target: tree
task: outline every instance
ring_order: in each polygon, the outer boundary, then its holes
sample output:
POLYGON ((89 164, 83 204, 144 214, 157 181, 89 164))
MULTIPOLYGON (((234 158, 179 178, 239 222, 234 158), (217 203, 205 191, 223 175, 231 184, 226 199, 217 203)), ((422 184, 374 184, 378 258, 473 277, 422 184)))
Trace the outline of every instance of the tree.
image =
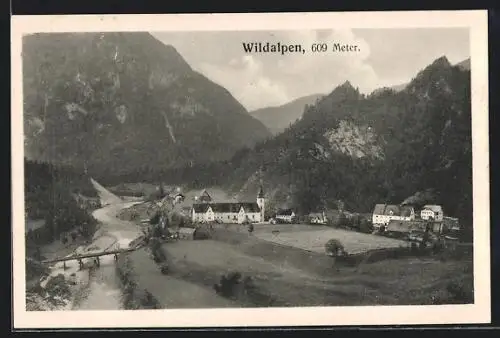
POLYGON ((347 225, 349 220, 348 219, 346 215, 342 212, 339 213, 336 226, 341 227, 343 227, 347 225))
POLYGON ((159 211, 156 211, 154 215, 150 219, 149 223, 152 225, 158 224, 160 220, 161 215, 159 211))
POLYGON ((159 194, 160 198, 163 198, 165 195, 164 186, 163 188, 163 184, 164 183, 160 182, 159 189, 159 194))
POLYGON ((344 247, 340 241, 336 239, 330 239, 325 245, 325 251, 328 256, 335 257, 342 256, 346 254, 344 247))

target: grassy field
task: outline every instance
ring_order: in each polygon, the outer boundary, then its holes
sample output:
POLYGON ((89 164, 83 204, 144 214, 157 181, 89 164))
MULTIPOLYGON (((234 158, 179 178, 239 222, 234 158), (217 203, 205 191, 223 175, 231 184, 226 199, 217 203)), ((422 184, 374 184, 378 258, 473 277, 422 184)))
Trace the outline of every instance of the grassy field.
POLYGON ((407 242, 400 240, 369 234, 360 233, 352 231, 317 225, 291 224, 282 224, 278 225, 259 225, 255 226, 254 235, 263 240, 272 242, 283 245, 286 245, 310 251, 321 253, 325 252, 324 246, 329 239, 337 239, 342 243, 349 254, 355 254, 378 249, 404 247, 408 246, 407 242))
POLYGON ((158 268, 145 251, 136 251, 129 256, 138 276, 139 284, 153 294, 165 307, 186 308, 216 307, 309 306, 359 305, 400 305, 450 303, 465 303, 473 301, 472 271, 472 259, 442 261, 436 257, 411 257, 384 260, 373 263, 364 262, 355 266, 343 266, 325 255, 262 240, 256 236, 241 232, 217 229, 212 240, 183 240, 163 245, 169 265, 169 276, 162 275, 158 268), (213 286, 225 274, 234 270, 252 278, 255 288, 252 293, 238 294, 232 299, 223 298, 215 293, 213 286), (462 295, 457 296, 450 288, 454 284, 462 287, 462 295))
POLYGON ((132 253, 128 256, 133 267, 134 281, 137 285, 151 293, 160 304, 162 308, 179 308, 238 307, 238 304, 227 299, 220 297, 211 289, 198 284, 177 278, 174 276, 163 275, 160 271, 158 267, 149 256, 146 250, 139 250, 132 253))

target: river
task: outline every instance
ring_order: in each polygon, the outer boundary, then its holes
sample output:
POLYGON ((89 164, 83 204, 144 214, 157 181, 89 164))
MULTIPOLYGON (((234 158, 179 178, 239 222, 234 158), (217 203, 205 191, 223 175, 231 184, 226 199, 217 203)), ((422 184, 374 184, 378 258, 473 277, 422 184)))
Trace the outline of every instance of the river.
MULTIPOLYGON (((94 268, 90 259, 83 263, 87 266, 84 270, 78 271, 77 262, 73 261, 68 262, 66 271, 54 271, 54 274, 62 272, 66 275, 74 275, 80 283, 74 301, 66 308, 74 310, 114 310, 123 309, 122 292, 121 283, 116 270, 116 265, 113 255, 100 257, 100 267, 94 268)), ((100 226, 89 245, 77 249, 77 251, 101 251, 108 248, 126 248, 130 242, 142 234, 138 226, 134 223, 122 220, 115 216, 122 210, 142 201, 123 201, 93 180, 91 181, 99 194, 103 207, 94 211, 93 216, 99 221, 100 226)), ((63 266, 55 268, 61 270, 63 266)))
MULTIPOLYGON (((86 276, 86 285, 82 287, 72 307, 75 310, 111 310, 122 309, 123 305, 121 287, 121 283, 117 274, 114 258, 111 254, 110 256, 101 256, 99 269, 91 267, 83 273, 89 274, 86 276)), ((95 239, 89 246, 96 250, 119 246, 121 248, 127 247, 130 242, 141 235, 140 231, 137 225, 133 223, 121 220, 115 217, 118 212, 123 209, 129 207, 137 202, 122 203, 110 205, 94 211, 93 215, 101 224, 100 228, 95 239)))

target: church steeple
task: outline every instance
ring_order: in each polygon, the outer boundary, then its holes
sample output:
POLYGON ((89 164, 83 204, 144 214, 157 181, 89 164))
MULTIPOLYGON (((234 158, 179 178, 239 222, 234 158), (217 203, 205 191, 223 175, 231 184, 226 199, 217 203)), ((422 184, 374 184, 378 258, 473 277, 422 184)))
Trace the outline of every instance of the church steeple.
POLYGON ((260 209, 260 221, 262 224, 265 220, 265 197, 263 188, 262 183, 261 183, 258 194, 257 195, 257 203, 260 209))
POLYGON ((264 198, 265 195, 264 194, 263 188, 261 184, 259 190, 257 197, 258 198, 264 198))

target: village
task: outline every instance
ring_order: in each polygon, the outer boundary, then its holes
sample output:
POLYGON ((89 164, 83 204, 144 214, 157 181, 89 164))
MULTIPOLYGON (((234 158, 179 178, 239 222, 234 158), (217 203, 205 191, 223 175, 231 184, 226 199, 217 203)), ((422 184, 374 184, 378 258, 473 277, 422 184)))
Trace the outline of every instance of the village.
POLYGON ((329 254, 326 243, 330 240, 339 241, 345 254, 367 251, 374 245, 368 244, 366 248, 361 248, 357 245, 353 248, 350 242, 368 242, 381 243, 377 248, 385 247, 388 243, 402 245, 432 247, 459 242, 461 235, 461 229, 458 218, 446 216, 441 205, 426 204, 417 209, 411 204, 376 204, 371 214, 353 213, 343 209, 341 204, 337 210, 329 210, 301 215, 292 208, 280 208, 276 210, 267 210, 267 198, 261 185, 254 201, 226 200, 217 192, 213 193, 208 189, 190 193, 188 198, 179 187, 167 194, 162 186, 156 189, 160 191, 159 199, 148 208, 146 213, 141 215, 130 215, 131 220, 142 217, 141 222, 146 228, 148 235, 154 232, 166 234, 162 237, 181 238, 188 238, 205 231, 204 237, 210 237, 209 233, 215 228, 235 229, 239 232, 246 231, 264 239, 306 249, 329 254), (302 239, 292 239, 283 242, 284 234, 297 234, 288 236, 300 238, 304 232, 313 231, 319 236, 319 229, 324 230, 324 237, 316 237, 314 241, 323 243, 308 243, 296 244, 302 239), (356 235, 346 235, 346 231, 358 233, 364 240, 349 238, 356 235), (339 230, 340 238, 335 238, 334 230, 339 230), (270 237, 264 234, 272 233, 270 237), (178 221, 172 221, 172 217, 178 221))
MULTIPOLYGON (((30 266, 51 266, 51 280, 61 279, 49 287, 61 290, 75 275, 84 280, 101 275, 119 278, 120 300, 101 298, 90 299, 81 308, 104 306, 131 308, 162 308, 166 306, 184 307, 243 306, 317 305, 367 303, 418 303, 463 302, 469 300, 469 274, 459 271, 469 267, 472 246, 461 242, 459 220, 445 215, 441 205, 425 205, 418 210, 412 205, 376 204, 372 214, 352 213, 341 208, 302 215, 292 208, 272 210, 264 189, 260 185, 254 201, 231 198, 219 188, 183 191, 180 187, 149 186, 149 193, 138 196, 136 187, 131 188, 135 193, 114 187, 105 188, 93 182, 100 191, 100 199, 84 199, 73 196, 102 222, 90 242, 82 241, 81 229, 61 234, 60 243, 53 242, 49 247, 59 248, 52 254, 42 247, 39 263, 30 260, 30 266), (425 264, 428 285, 459 284, 458 291, 441 291, 443 286, 433 286, 425 293, 402 295, 392 300, 394 290, 386 289, 382 280, 372 287, 378 298, 368 298, 356 288, 361 287, 357 271, 362 267, 378 279, 396 279, 410 289, 411 271, 401 281, 401 272, 425 264), (354 279, 345 296, 335 296, 339 286, 331 282, 340 278, 354 279), (181 283, 191 292, 175 294, 169 292, 171 283, 181 283), (147 290, 146 296, 136 288, 147 290), (73 251, 76 244, 81 249, 73 251)), ((46 227, 43 221, 27 219, 27 242, 35 242, 46 227)), ((37 275, 30 273, 29 288, 40 288, 37 275)), ((66 297, 75 297, 72 292, 66 291, 66 297)))

